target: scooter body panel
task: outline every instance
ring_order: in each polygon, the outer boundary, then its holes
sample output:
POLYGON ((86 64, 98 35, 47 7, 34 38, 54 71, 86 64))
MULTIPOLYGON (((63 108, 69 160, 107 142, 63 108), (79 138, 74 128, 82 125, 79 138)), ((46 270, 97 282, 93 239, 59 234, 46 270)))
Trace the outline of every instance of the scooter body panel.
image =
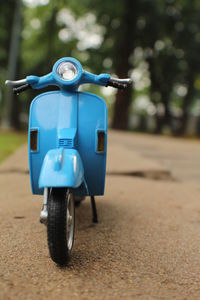
POLYGON ((46 155, 41 169, 39 180, 39 188, 52 187, 68 187, 76 189, 84 182, 84 171, 81 159, 79 154, 77 150, 73 149, 58 148, 58 149, 49 150, 46 155))
POLYGON ((78 118, 78 131, 77 135, 78 139, 78 150, 83 161, 85 178, 90 195, 103 195, 104 191, 106 170, 107 138, 107 109, 105 101, 99 97, 95 95, 88 93, 79 93, 78 109, 79 113, 78 118), (102 143, 103 144, 101 149, 98 149, 98 145, 102 143))
POLYGON ((107 125, 107 111, 105 102, 98 96, 89 93, 58 91, 54 91, 38 95, 33 101, 30 108, 29 127, 29 161, 31 185, 33 194, 43 194, 43 189, 47 183, 45 177, 45 173, 51 169, 52 173, 46 174, 47 177, 53 186, 67 186, 71 179, 71 185, 74 185, 76 195, 102 195, 104 191, 106 164, 107 125), (79 165, 81 180, 78 180, 79 176, 75 173, 72 174, 73 167, 72 156, 76 158, 79 165), (54 170, 55 161, 58 156, 58 151, 62 151, 62 162, 60 171, 54 170), (85 185, 72 184, 74 177, 79 184, 83 180, 85 185), (73 148, 75 152, 65 151, 73 148), (49 179, 52 174, 52 180, 49 179), (65 172, 69 174, 64 175, 65 172))

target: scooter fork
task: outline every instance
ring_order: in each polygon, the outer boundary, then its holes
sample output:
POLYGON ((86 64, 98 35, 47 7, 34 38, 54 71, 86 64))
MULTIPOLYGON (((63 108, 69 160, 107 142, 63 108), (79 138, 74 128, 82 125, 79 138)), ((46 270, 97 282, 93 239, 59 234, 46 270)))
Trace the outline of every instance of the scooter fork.
POLYGON ((47 202, 49 194, 49 190, 48 188, 44 188, 44 196, 43 205, 42 209, 40 213, 40 223, 45 224, 46 226, 47 222, 48 213, 47 206, 47 202))

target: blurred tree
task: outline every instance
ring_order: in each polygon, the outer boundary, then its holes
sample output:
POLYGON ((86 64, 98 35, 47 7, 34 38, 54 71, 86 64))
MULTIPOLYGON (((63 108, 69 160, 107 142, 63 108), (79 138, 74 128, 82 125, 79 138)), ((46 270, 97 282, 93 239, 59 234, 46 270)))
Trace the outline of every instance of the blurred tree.
POLYGON ((7 1, 1 1, 0 4, 0 109, 0 118, 2 115, 2 105, 4 101, 5 82, 7 74, 8 60, 10 45, 11 34, 12 30, 12 26, 9 26, 12 24, 15 10, 13 9, 15 6, 15 0, 9 0, 7 1))
MULTIPOLYGON (((186 131, 189 112, 199 91, 197 82, 200 75, 199 65, 200 31, 200 20, 198 15, 200 4, 199 0, 135 0, 115 1, 114 5, 111 1, 91 0, 67 0, 54 1, 50 0, 37 5, 33 2, 27 1, 27 5, 23 11, 24 23, 22 34, 22 43, 20 55, 21 63, 19 78, 31 73, 41 75, 49 72, 54 62, 62 56, 75 56, 90 70, 97 73, 104 72, 113 73, 121 78, 132 74, 133 70, 137 65, 135 58, 135 50, 139 49, 142 54, 142 61, 147 63, 150 82, 150 86, 142 92, 148 95, 155 108, 156 132, 161 133, 167 128, 179 135, 186 131), (179 115, 175 115, 175 108, 179 108, 179 115), (174 122, 175 117, 179 122, 174 122)), ((1 43, 0 50, 0 60, 1 64, 0 75, 0 81, 5 81, 5 71, 8 61, 8 51, 4 51, 10 46, 11 28, 14 12, 12 3, 16 3, 16 1, 9 0, 1 3, 0 18, 0 39, 1 43)), ((124 129, 128 128, 128 115, 131 102, 138 95, 131 88, 124 92, 117 92, 114 108, 113 128, 124 129)), ((32 98, 35 92, 31 90, 29 94, 19 95, 26 112, 28 100, 32 98)))
POLYGON ((193 102, 196 91, 195 90, 195 81, 198 76, 200 72, 200 55, 199 57, 200 49, 200 20, 199 18, 200 2, 197 0, 188 1, 184 0, 177 1, 177 5, 179 8, 179 17, 173 37, 176 47, 182 55, 179 58, 179 67, 178 78, 180 83, 184 86, 186 91, 182 97, 182 115, 180 119, 180 126, 176 133, 180 135, 186 133, 188 118, 191 106, 193 102))
MULTIPOLYGON (((29 74, 32 74, 40 76, 49 73, 55 61, 59 58, 63 56, 70 56, 73 48, 76 46, 74 39, 66 45, 59 37, 59 33, 65 25, 58 21, 59 14, 63 7, 65 1, 61 1, 57 2, 53 1, 49 1, 49 3, 45 5, 41 5, 33 7, 26 6, 24 13, 24 26, 22 34, 23 38, 22 43, 22 49, 21 54, 22 64, 21 77, 24 77, 29 74)), ((26 112, 28 111, 31 100, 38 92, 31 90, 26 92, 26 94, 21 94, 20 98, 23 104, 23 111, 26 112)), ((44 89, 46 90, 50 90, 53 88, 51 87, 44 89)))
POLYGON ((170 104, 171 106, 171 94, 174 83, 174 77, 177 72, 177 61, 171 36, 174 29, 174 25, 176 21, 177 15, 175 8, 173 14, 167 12, 170 11, 173 1, 155 1, 152 0, 148 1, 144 1, 144 4, 140 21, 137 38, 144 50, 144 59, 148 62, 151 83, 150 88, 150 98, 156 108, 156 112, 155 116, 156 124, 155 133, 161 133, 164 126, 172 127, 172 125, 170 104))
MULTIPOLYGON (((129 76, 129 72, 132 67, 131 63, 130 58, 133 52, 135 44, 134 44, 136 25, 138 14, 138 5, 139 7, 138 1, 127 0, 123 1, 122 13, 120 21, 120 26, 117 31, 117 35, 114 42, 114 51, 113 51, 115 62, 115 72, 119 78, 126 78, 129 76)), ((130 87, 122 92, 118 90, 116 97, 114 109, 113 128, 117 129, 128 130, 128 117, 129 109, 132 98, 132 88, 130 87)))
MULTIPOLYGON (((120 78, 126 78, 129 76, 129 72, 133 67, 131 59, 135 44, 134 43, 134 37, 136 29, 136 24, 139 13, 140 5, 139 6, 140 1, 125 0, 125 1, 116 0, 115 3, 109 1, 103 2, 99 0, 83 0, 81 3, 82 9, 78 12, 78 5, 75 5, 76 0, 71 3, 71 8, 78 14, 89 10, 95 14, 97 21, 97 23, 104 27, 103 34, 103 41, 99 49, 90 48, 88 49, 89 57, 88 64, 94 71, 99 72, 105 71, 110 73, 113 72, 120 78)), ((123 92, 119 91, 117 93, 114 107, 113 128, 121 129, 123 130, 128 129, 128 115, 132 97, 132 87, 123 92)), ((80 9, 80 2, 79 7, 80 9)))
POLYGON ((200 71, 200 60, 199 56, 200 44, 200 38, 199 33, 200 25, 198 12, 200 8, 200 1, 177 0, 165 1, 146 1, 147 5, 143 8, 143 17, 145 21, 145 26, 138 33, 138 38, 147 54, 145 58, 149 65, 150 77, 151 80, 150 95, 152 101, 156 107, 156 132, 161 133, 164 126, 170 127, 172 132, 176 134, 185 134, 189 112, 195 93, 194 83, 196 78, 200 71), (181 99, 180 106, 182 113, 178 123, 180 125, 174 127, 172 107, 176 97, 173 92, 177 86, 182 86, 186 92, 179 96, 181 99))
MULTIPOLYGON (((19 54, 20 39, 21 31, 21 21, 22 17, 21 6, 21 0, 16 0, 14 4, 14 13, 12 23, 12 28, 10 42, 8 61, 8 70, 7 75, 10 80, 15 80, 16 78, 19 54)), ((8 88, 7 87, 5 94, 5 100, 3 117, 3 121, 2 123, 4 127, 8 127, 8 128, 13 126, 16 128, 20 127, 19 126, 19 117, 18 119, 19 111, 18 102, 13 95, 12 89, 8 88)))
MULTIPOLYGON (((131 1, 133 0, 119 1, 115 1, 115 2, 114 8, 112 3, 107 4, 104 8, 105 9, 101 8, 102 11, 98 19, 101 23, 105 18, 105 14, 109 14, 108 15, 109 24, 105 24, 107 29, 105 33, 103 47, 108 44, 110 48, 105 48, 104 56, 110 58, 112 62, 112 69, 107 69, 108 73, 113 71, 119 78, 126 78, 130 76, 130 71, 133 67, 133 61, 130 59, 136 45, 135 40, 137 27, 136 26, 141 7, 141 1, 131 1)), ((128 89, 122 92, 121 91, 117 91, 114 107, 114 111, 112 127, 116 129, 120 129, 124 130, 128 129, 128 122, 129 110, 132 98, 132 89, 130 86, 128 89)))

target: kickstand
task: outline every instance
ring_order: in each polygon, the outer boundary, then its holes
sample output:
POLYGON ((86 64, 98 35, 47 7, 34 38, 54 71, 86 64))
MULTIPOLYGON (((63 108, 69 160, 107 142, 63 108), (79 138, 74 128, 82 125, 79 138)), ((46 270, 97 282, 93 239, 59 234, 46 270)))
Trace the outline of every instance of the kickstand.
POLYGON ((95 197, 93 196, 91 196, 91 202, 93 217, 93 221, 92 219, 93 223, 98 223, 97 209, 96 208, 95 197))

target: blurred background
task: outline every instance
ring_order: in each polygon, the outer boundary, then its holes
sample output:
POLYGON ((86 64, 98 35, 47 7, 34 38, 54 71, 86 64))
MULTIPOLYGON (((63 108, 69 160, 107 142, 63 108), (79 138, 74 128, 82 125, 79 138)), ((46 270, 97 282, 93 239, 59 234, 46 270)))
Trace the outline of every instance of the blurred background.
POLYGON ((6 79, 16 80, 31 75, 43 75, 50 72, 55 61, 64 56, 73 56, 79 60, 85 69, 97 73, 106 72, 121 78, 131 77, 133 81, 132 87, 124 92, 116 91, 111 88, 101 88, 93 86, 84 86, 84 88, 100 95, 106 99, 109 111, 109 124, 111 128, 177 136, 200 136, 200 20, 199 16, 200 6, 200 0, 117 0, 113 1, 91 0, 61 0, 57 1, 49 0, 9 0, 0 2, 0 122, 2 128, 13 128, 20 131, 27 127, 29 107, 31 101, 38 91, 31 91, 15 96, 3 85, 6 79))

